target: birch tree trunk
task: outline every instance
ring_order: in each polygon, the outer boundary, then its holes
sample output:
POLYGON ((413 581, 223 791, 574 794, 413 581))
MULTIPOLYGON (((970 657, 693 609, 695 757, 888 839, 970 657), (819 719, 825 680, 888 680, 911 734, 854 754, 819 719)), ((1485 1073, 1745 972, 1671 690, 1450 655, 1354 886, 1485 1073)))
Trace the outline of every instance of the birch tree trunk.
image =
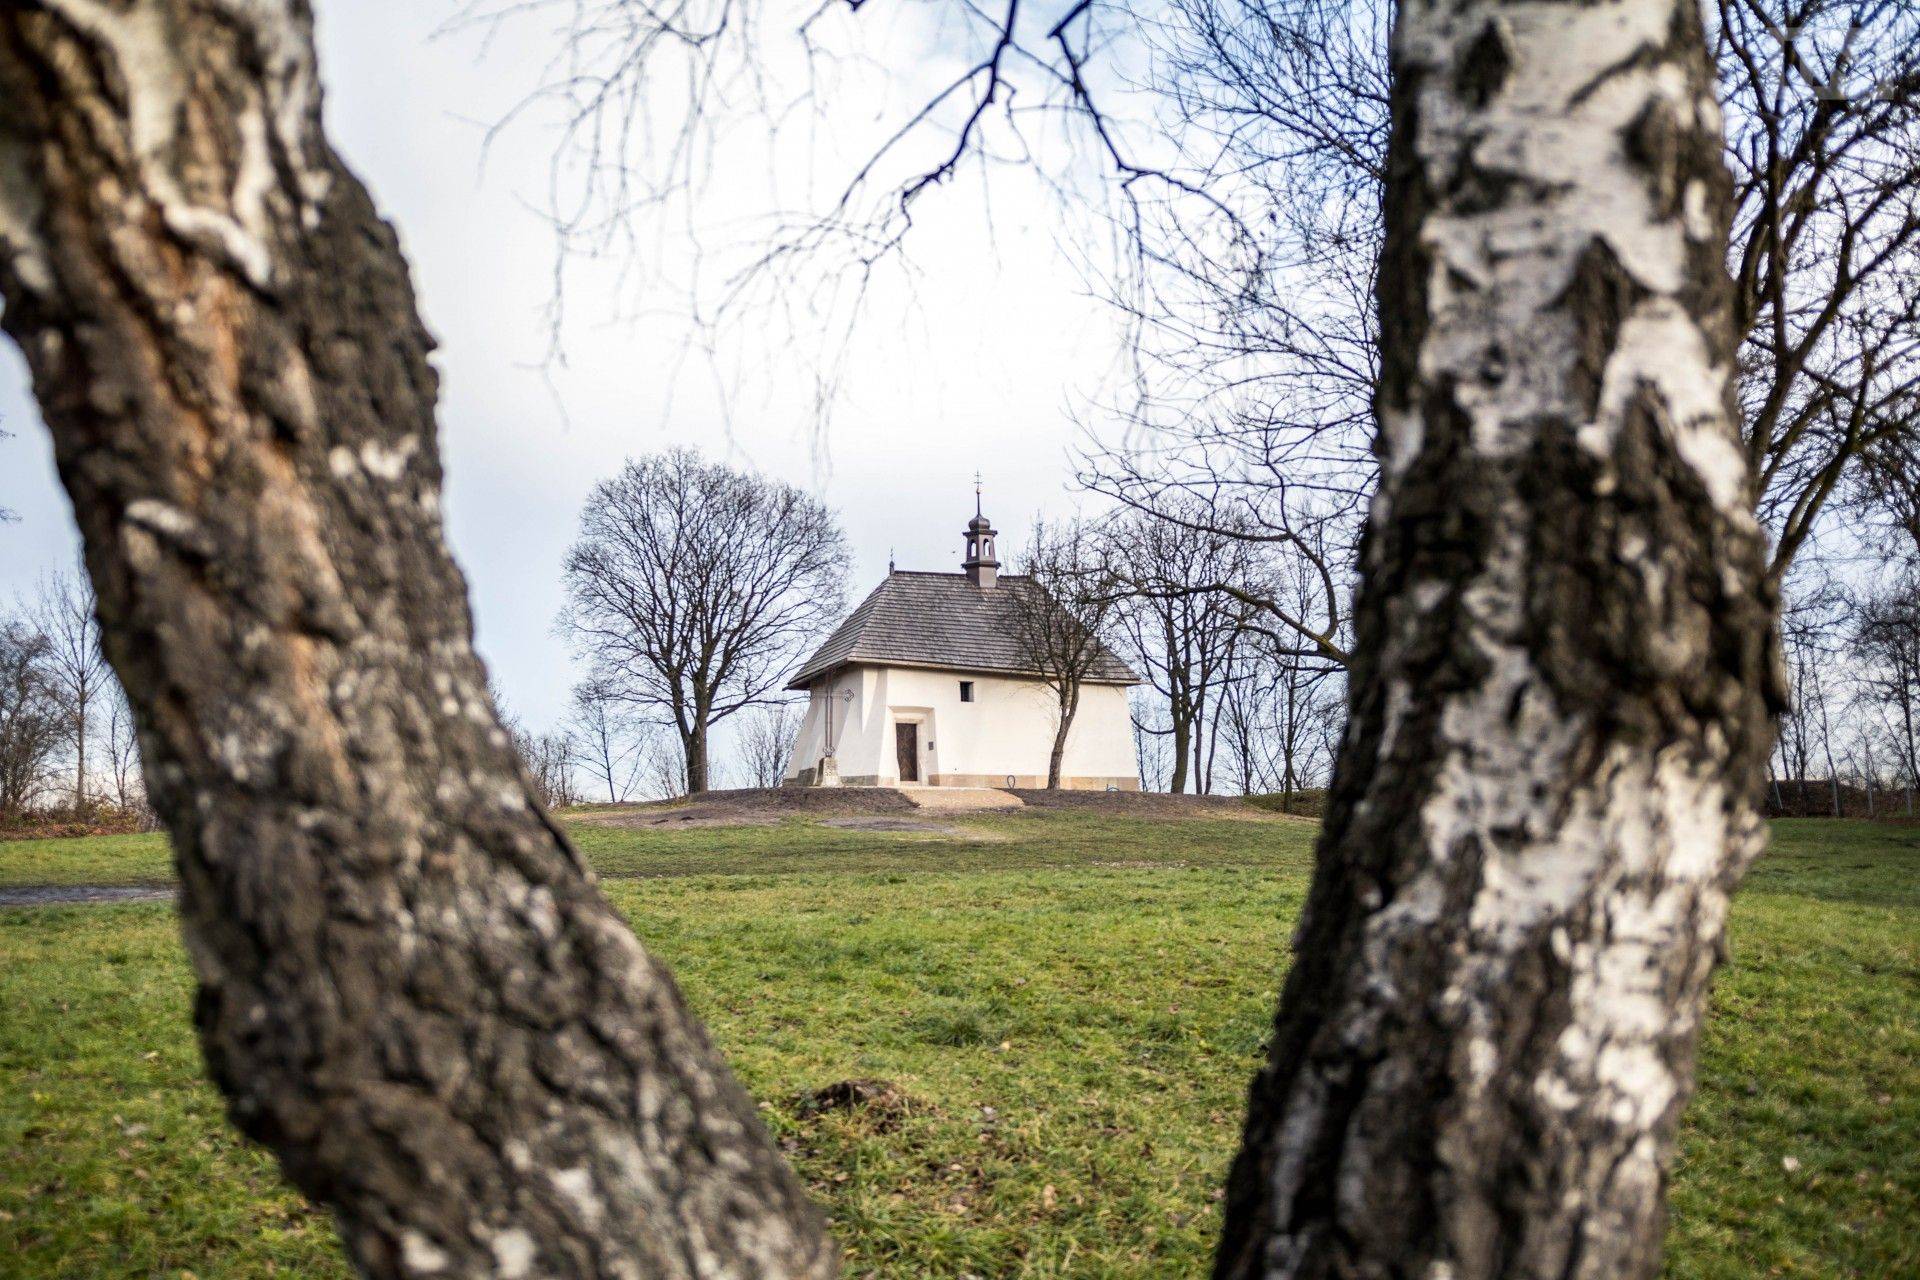
POLYGON ((672 982, 595 890, 578 856, 533 800, 488 696, 459 576, 441 541, 434 374, 397 239, 322 137, 309 11, 301 0, 49 0, 0 8, 0 278, 5 327, 25 352, 85 542, 107 649, 137 714, 150 793, 177 850, 183 935, 200 983, 195 1018, 208 1063, 240 1128, 272 1148, 297 1186, 335 1211, 354 1262, 372 1277, 828 1276, 835 1265, 819 1221, 672 982))
POLYGON ((1658 1265, 1671 1137, 1692 1084, 1695 1041, 1731 890, 1765 838, 1756 807, 1779 689, 1762 547, 1728 397, 1733 337, 1723 267, 1729 195, 1713 88, 1695 0, 1403 0, 1398 16, 1385 252, 1378 298, 1385 358, 1377 399, 1381 480, 1364 545, 1348 733, 1267 1064, 1254 1081, 1243 1149, 1231 1171, 1220 1277, 1649 1277, 1658 1265))

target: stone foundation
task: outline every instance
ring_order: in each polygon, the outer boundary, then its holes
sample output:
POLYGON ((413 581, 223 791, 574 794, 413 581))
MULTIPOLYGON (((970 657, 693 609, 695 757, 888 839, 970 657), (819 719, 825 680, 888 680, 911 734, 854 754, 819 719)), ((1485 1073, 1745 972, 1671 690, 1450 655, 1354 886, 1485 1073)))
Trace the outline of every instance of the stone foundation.
MULTIPOLYGON (((933 774, 925 782, 902 784, 897 777, 878 775, 838 775, 830 770, 823 773, 815 768, 804 768, 796 776, 785 780, 782 786, 805 787, 880 787, 923 786, 940 788, 991 789, 1046 789, 1045 775, 933 774)), ((1062 778, 1061 789, 1083 791, 1109 791, 1137 792, 1142 789, 1139 780, 1133 777, 1070 776, 1062 778)))
MULTIPOLYGON (((929 785, 944 787, 1015 789, 1044 789, 1048 783, 1045 775, 1004 775, 943 773, 931 775, 929 785)), ((1140 791, 1140 781, 1134 777, 1066 776, 1061 781, 1062 790, 1140 791)))

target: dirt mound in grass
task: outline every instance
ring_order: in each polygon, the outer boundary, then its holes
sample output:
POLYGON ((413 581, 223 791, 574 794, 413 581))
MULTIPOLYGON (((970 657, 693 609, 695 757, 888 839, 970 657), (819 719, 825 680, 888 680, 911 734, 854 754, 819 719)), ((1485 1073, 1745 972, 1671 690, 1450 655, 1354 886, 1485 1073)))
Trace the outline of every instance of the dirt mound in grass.
POLYGON ((911 818, 887 816, 854 816, 850 817, 828 817, 821 820, 821 825, 837 829, 857 831, 957 835, 960 830, 950 825, 911 818))
POLYGON ((837 1082, 798 1096, 794 1101, 795 1110, 803 1120, 831 1112, 842 1112, 863 1121, 876 1132, 886 1133, 897 1129, 901 1121, 917 1109, 912 1099, 899 1087, 888 1081, 872 1079, 852 1079, 837 1082))
POLYGON ((735 825, 769 825, 790 817, 859 817, 914 813, 915 807, 899 792, 888 788, 779 788, 714 791, 683 799, 571 811, 563 815, 573 823, 644 828, 690 828, 735 825))
MULTIPOLYGON (((672 801, 575 809, 562 815, 571 823, 653 829, 676 829, 718 826, 769 825, 788 818, 926 820, 927 816, 908 796, 893 788, 844 787, 836 788, 783 788, 716 791, 672 801)), ((1199 819, 1265 821, 1297 821, 1229 796, 1170 795, 1153 793, 1024 789, 1003 789, 1023 802, 1026 810, 1099 812, 1148 819, 1199 819)))

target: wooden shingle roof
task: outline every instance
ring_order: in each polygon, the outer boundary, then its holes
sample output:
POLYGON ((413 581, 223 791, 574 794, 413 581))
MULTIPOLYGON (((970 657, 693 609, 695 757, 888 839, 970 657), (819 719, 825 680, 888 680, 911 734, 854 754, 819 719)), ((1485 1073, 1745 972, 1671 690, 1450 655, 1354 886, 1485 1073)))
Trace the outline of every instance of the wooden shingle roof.
MULTIPOLYGON (((1038 675, 1031 665, 1022 661, 1018 645, 1003 623, 1002 612, 1008 592, 1039 590, 1027 576, 1002 574, 993 588, 977 587, 966 574, 893 571, 839 626, 787 684, 789 689, 803 689, 814 679, 845 665, 866 663, 1029 676, 1038 675)), ((1139 683, 1139 678, 1112 650, 1105 650, 1088 682, 1125 685, 1139 683)))

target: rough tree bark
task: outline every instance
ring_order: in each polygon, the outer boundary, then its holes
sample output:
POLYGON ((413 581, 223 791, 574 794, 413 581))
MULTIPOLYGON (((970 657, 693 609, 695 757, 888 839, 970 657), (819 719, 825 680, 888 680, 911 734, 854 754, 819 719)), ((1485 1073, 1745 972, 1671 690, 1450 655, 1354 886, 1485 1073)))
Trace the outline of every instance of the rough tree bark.
POLYGON ((1731 889, 1764 840, 1756 805, 1779 690, 1763 551, 1729 408, 1733 339, 1724 263, 1729 199, 1714 93, 1695 0, 1403 0, 1397 22, 1387 241, 1378 300, 1386 360, 1378 397, 1382 478, 1364 543, 1349 731, 1266 1067, 1254 1081, 1243 1149, 1231 1172, 1219 1276, 1645 1277, 1657 1269, 1671 1136, 1692 1082, 1694 1045, 1731 889))
POLYGON ((434 376, 397 239, 322 137, 309 10, 300 0, 50 0, 0 7, 0 276, 5 328, 25 351, 98 590, 105 646, 137 713, 150 791, 177 850, 183 932, 200 984, 195 1017, 208 1063, 240 1128, 274 1149, 295 1184, 335 1210, 354 1261, 369 1276, 828 1276, 835 1264, 820 1223, 672 982, 595 890, 579 857, 533 801, 487 694, 459 574, 441 542, 434 376))

